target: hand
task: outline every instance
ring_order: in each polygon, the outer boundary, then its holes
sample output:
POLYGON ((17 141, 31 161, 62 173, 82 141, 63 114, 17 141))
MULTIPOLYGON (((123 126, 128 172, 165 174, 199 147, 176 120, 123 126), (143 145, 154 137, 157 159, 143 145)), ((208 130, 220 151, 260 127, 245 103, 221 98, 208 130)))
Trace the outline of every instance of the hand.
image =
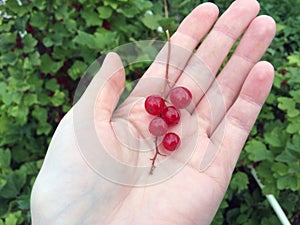
POLYGON ((177 31, 171 38, 171 48, 169 77, 170 83, 187 87, 192 92, 193 102, 187 111, 183 111, 181 119, 183 126, 188 123, 191 129, 183 129, 181 136, 183 143, 172 156, 160 156, 152 176, 148 173, 152 162, 148 160, 153 155, 153 151, 141 152, 131 150, 156 148, 146 130, 151 117, 143 109, 143 102, 148 95, 161 93, 165 83, 165 65, 157 60, 166 56, 164 49, 144 75, 131 94, 122 105, 115 110, 116 104, 124 87, 125 79, 124 71, 120 58, 114 53, 108 54, 100 70, 94 78, 81 98, 62 120, 53 137, 43 165, 32 190, 31 205, 32 220, 33 224, 151 224, 210 224, 225 193, 241 150, 272 85, 274 70, 268 62, 258 62, 269 45, 275 33, 275 24, 272 18, 265 16, 257 16, 259 9, 259 2, 252 0, 236 0, 217 21, 218 11, 216 6, 210 3, 202 4, 191 12, 180 25, 177 31), (220 73, 216 76, 221 65, 236 41, 244 33, 233 54, 220 73), (97 149, 90 141, 91 135, 95 135, 101 146, 97 149), (193 55, 191 54, 205 35, 206 37, 193 55), (121 165, 129 165, 134 169, 123 170, 121 165), (140 171, 139 165, 150 165, 140 171), (94 112, 83 117, 83 112, 94 112), (87 128, 94 129, 95 134, 87 128), (117 159, 123 163, 115 163, 117 159), (192 153, 187 156, 185 152, 192 153))

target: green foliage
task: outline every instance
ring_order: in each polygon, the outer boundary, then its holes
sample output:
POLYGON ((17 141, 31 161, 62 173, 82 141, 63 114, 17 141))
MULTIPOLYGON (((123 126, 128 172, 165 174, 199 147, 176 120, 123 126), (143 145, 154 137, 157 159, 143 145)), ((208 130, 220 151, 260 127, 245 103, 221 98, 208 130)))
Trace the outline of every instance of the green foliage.
MULTIPOLYGON (((31 187, 40 167, 41 161, 44 157, 50 139, 58 123, 65 113, 72 105, 74 91, 79 79, 87 68, 97 57, 118 46, 131 40, 141 40, 153 37, 163 38, 164 34, 159 33, 154 29, 149 29, 144 19, 147 10, 152 9, 153 3, 147 0, 138 0, 116 1, 112 0, 98 1, 89 0, 79 1, 68 1, 22 0, 22 7, 17 1, 11 0, 0 6, 0 97, 0 224, 10 225, 17 224, 30 224, 29 207, 29 199, 31 187), (4 12, 8 16, 2 16, 4 12)), ((156 25, 163 17, 161 7, 156 7, 156 25)))
MULTIPOLYGON (((163 1, 137 0, 105 0, 101 1, 89 0, 66 1, 54 0, 22 0, 22 7, 14 0, 9 0, 0 7, 0 169, 0 225, 30 224, 29 203, 31 187, 39 170, 51 137, 59 121, 71 106, 76 85, 84 72, 97 57, 120 45, 137 40, 157 39, 162 40, 167 37, 157 29, 160 25, 164 31, 168 29, 172 34, 182 19, 195 7, 203 1, 179 0, 169 1, 169 18, 165 16, 163 1)), ((277 35, 264 57, 274 65, 276 72, 273 89, 263 109, 241 156, 226 195, 212 224, 280 224, 263 194, 274 194, 291 220, 297 223, 296 215, 299 211, 300 199, 300 161, 300 75, 300 43, 299 39, 300 27, 300 0, 260 0, 262 13, 270 15, 277 21, 277 35), (264 186, 262 193, 249 171, 249 166, 254 166, 264 186)), ((128 80, 135 80, 145 70, 145 64, 131 65, 126 69, 128 80)), ((231 1, 215 0, 222 13, 231 1)), ((131 89, 131 83, 127 82, 127 88, 131 89)))

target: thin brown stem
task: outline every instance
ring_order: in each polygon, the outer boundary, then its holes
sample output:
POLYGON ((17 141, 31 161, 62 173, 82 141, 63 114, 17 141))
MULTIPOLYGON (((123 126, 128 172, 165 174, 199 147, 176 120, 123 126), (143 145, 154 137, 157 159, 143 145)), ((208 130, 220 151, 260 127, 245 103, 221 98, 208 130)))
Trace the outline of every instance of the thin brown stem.
POLYGON ((164 0, 164 7, 165 13, 165 17, 168 18, 168 13, 169 15, 168 10, 168 4, 167 0, 164 0))
POLYGON ((171 50, 170 35, 168 30, 166 30, 167 39, 168 45, 167 60, 166 65, 166 78, 168 82, 169 69, 170 55, 171 50))
POLYGON ((152 175, 155 168, 155 162, 157 158, 158 155, 165 156, 167 155, 165 155, 160 153, 158 148, 157 141, 157 136, 155 139, 155 153, 154 157, 150 159, 152 162, 151 168, 149 174, 152 175))
POLYGON ((164 93, 165 95, 166 89, 167 84, 169 88, 171 87, 169 81, 169 66, 170 60, 171 48, 170 35, 168 30, 166 30, 167 39, 168 45, 167 54, 166 67, 165 72, 166 70, 165 74, 166 72, 165 78, 166 76, 166 82, 164 88, 163 95, 164 93))

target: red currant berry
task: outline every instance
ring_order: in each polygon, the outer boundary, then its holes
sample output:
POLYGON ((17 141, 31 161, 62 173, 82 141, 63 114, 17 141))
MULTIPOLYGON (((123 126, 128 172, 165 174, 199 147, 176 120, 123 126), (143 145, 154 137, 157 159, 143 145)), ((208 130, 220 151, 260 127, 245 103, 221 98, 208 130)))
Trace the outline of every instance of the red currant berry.
POLYGON ((168 127, 167 122, 166 124, 165 120, 160 117, 154 117, 156 118, 152 119, 149 125, 149 130, 152 135, 156 137, 164 135, 167 131, 168 127))
POLYGON ((159 96, 152 95, 147 97, 145 103, 145 108, 148 113, 152 115, 158 115, 162 114, 165 107, 165 104, 164 99, 159 96))
POLYGON ((179 109, 182 109, 187 107, 190 103, 192 98, 192 94, 191 93, 187 88, 179 86, 174 88, 170 91, 170 100, 175 107, 179 109))
POLYGON ((170 132, 171 133, 167 133, 164 137, 162 143, 165 149, 169 151, 174 151, 180 144, 180 138, 177 134, 170 132))
POLYGON ((179 110, 178 110, 173 106, 169 106, 165 108, 163 112, 161 117, 165 120, 168 125, 173 125, 178 123, 180 119, 180 114, 179 110))

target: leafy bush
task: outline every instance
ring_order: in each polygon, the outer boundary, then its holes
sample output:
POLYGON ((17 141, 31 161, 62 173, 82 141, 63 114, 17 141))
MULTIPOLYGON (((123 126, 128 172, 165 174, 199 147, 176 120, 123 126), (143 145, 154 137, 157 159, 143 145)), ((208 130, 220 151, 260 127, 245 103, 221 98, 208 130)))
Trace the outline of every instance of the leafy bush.
MULTIPOLYGON (((94 59, 119 45, 137 40, 152 39, 164 39, 165 35, 157 30, 158 26, 174 32, 178 24, 200 1, 185 1, 173 0, 169 7, 169 18, 165 16, 163 1, 137 0, 105 0, 101 1, 89 0, 64 1, 58 0, 25 0, 21 1, 9 0, 4 4, 0 2, 0 110, 0 225, 30 224, 29 201, 31 188, 42 163, 48 144, 59 121, 71 106, 75 89, 79 79, 94 59)), ((299 174, 300 118, 299 108, 300 104, 299 79, 300 57, 299 47, 300 19, 298 13, 300 9, 299 0, 285 1, 266 0, 261 2, 262 12, 273 16, 278 23, 278 33, 264 59, 273 62, 276 69, 276 75, 274 87, 261 113, 242 154, 228 190, 213 224, 278 224, 279 222, 249 171, 250 164, 256 168, 259 177, 264 185, 263 194, 271 193, 275 195, 294 224, 298 222, 300 200, 299 198, 300 182, 299 174)), ((128 79, 136 79, 141 73, 142 67, 133 66, 128 69, 128 79)), ((228 6, 229 1, 215 0, 222 12, 228 6)))

